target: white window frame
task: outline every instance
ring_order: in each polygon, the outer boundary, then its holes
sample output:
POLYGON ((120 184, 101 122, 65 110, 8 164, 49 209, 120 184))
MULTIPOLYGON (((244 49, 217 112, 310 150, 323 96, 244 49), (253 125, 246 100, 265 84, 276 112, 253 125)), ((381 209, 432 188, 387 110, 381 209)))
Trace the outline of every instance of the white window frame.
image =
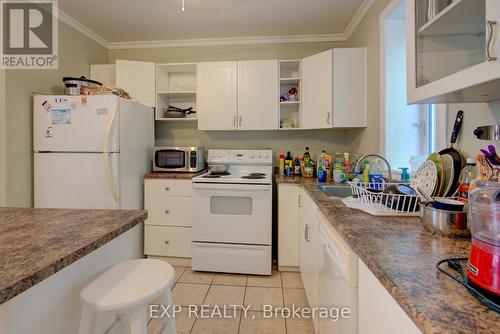
MULTIPOLYGON (((379 16, 379 57, 380 55, 379 64, 380 73, 379 78, 379 94, 380 122, 380 151, 384 157, 387 153, 386 148, 386 76, 386 53, 385 46, 386 42, 385 37, 385 21, 404 0, 391 0, 391 1, 379 16)), ((436 131, 435 135, 436 139, 436 150, 444 149, 447 145, 446 136, 447 105, 441 104, 436 105, 436 131)), ((400 173, 400 170, 395 170, 394 173, 400 173)))

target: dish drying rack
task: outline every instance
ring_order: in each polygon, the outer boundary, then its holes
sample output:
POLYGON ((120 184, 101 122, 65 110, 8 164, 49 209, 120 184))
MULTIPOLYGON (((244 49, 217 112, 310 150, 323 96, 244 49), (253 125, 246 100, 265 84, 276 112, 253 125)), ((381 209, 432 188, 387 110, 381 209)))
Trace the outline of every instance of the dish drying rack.
POLYGON ((352 196, 342 200, 345 205, 351 208, 358 209, 374 216, 397 216, 416 217, 420 216, 420 197, 417 195, 403 195, 382 192, 389 187, 400 185, 403 183, 359 183, 348 182, 351 188, 352 196))

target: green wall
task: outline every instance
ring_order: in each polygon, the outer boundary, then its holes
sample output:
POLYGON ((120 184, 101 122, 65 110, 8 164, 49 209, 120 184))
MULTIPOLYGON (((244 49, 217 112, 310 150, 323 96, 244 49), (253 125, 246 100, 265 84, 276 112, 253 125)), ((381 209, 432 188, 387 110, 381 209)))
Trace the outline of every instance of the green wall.
POLYGON ((108 50, 60 21, 59 28, 59 68, 55 70, 6 70, 6 122, 7 126, 6 131, 6 205, 11 206, 24 206, 28 207, 33 205, 33 187, 32 102, 32 93, 49 94, 59 94, 64 92, 64 86, 62 80, 62 76, 89 76, 89 63, 107 63, 108 50))

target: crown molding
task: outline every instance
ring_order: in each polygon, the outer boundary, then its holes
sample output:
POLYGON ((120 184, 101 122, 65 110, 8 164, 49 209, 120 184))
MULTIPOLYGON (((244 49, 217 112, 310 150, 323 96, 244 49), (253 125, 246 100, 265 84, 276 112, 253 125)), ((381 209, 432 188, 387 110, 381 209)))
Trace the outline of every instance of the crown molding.
POLYGON ((91 39, 99 44, 104 47, 108 49, 110 44, 107 40, 92 30, 82 24, 66 13, 59 9, 58 12, 58 16, 60 21, 68 25, 85 36, 91 39))
POLYGON ((353 32, 354 32, 368 12, 374 4, 376 0, 364 0, 364 1, 360 7, 357 11, 352 19, 347 26, 343 34, 346 40, 350 38, 353 32))
POLYGON ((269 36, 222 38, 198 39, 170 40, 146 41, 116 42, 109 42, 109 49, 152 48, 179 47, 208 46, 233 45, 265 44, 286 43, 328 42, 343 41, 346 41, 344 34, 320 34, 316 35, 301 35, 279 36, 269 36))
POLYGON ((375 2, 377 0, 365 0, 347 26, 343 33, 333 34, 300 35, 278 36, 235 37, 227 38, 187 39, 177 40, 137 41, 121 42, 110 42, 92 30, 85 26, 63 11, 59 10, 59 19, 74 29, 108 49, 132 49, 182 47, 209 46, 236 45, 268 44, 283 43, 299 43, 322 42, 342 42, 347 41, 352 34, 354 32, 375 2))

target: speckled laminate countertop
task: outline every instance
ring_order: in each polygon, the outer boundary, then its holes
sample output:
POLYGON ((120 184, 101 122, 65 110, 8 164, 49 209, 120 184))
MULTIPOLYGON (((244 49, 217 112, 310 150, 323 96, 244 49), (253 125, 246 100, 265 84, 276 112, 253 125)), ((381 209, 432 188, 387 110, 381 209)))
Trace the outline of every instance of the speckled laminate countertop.
POLYGON ((437 271, 435 264, 442 259, 454 257, 468 257, 471 241, 434 236, 423 227, 417 218, 403 218, 375 217, 358 210, 348 208, 338 199, 331 198, 318 189, 316 179, 290 178, 276 175, 276 182, 300 184, 307 191, 318 206, 320 210, 387 290, 420 329, 424 333, 500 333, 500 315, 484 307, 463 288, 449 278, 437 271))
POLYGON ((0 208, 0 305, 64 268, 142 222, 147 218, 147 212, 140 210, 80 210, 56 209, 4 208, 0 208))
POLYGON ((200 175, 207 172, 207 169, 206 169, 199 172, 192 173, 188 172, 153 172, 149 173, 144 176, 145 179, 192 179, 192 178, 200 175))

